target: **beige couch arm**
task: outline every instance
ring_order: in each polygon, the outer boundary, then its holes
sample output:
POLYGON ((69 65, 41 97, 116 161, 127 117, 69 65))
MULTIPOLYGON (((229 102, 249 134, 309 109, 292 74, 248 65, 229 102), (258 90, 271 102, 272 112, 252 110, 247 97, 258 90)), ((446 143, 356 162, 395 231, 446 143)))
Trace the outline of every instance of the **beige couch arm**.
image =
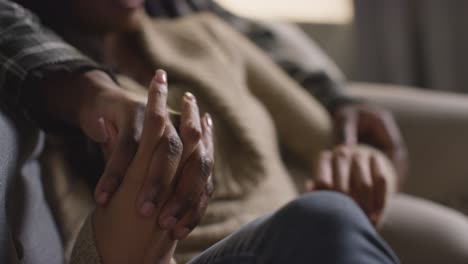
POLYGON ((382 106, 393 112, 400 126, 409 151, 410 161, 410 173, 404 185, 404 191, 435 200, 446 201, 447 197, 468 197, 468 96, 464 95, 445 93, 405 87, 388 85, 355 83, 351 85, 350 92, 357 97, 382 106))

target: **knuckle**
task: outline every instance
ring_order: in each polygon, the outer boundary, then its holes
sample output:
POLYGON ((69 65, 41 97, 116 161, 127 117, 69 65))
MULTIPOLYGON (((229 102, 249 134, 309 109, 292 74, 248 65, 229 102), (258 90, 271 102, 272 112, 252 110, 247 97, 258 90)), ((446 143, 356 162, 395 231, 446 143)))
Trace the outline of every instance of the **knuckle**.
POLYGON ((201 139, 202 133, 200 129, 194 125, 190 125, 189 127, 188 125, 186 132, 186 136, 187 140, 191 141, 192 142, 197 142, 201 139))
POLYGON ((183 146, 181 141, 179 137, 172 133, 162 138, 162 145, 164 148, 170 160, 175 161, 181 156, 183 150, 183 146))
POLYGON ((348 146, 344 145, 339 145, 341 146, 337 146, 334 150, 334 154, 338 157, 346 157, 350 155, 350 150, 348 146))
POLYGON ((168 93, 167 89, 164 85, 160 84, 156 85, 154 85, 156 86, 149 90, 150 96, 161 97, 166 97, 168 93))
POLYGON ((166 121, 166 118, 164 114, 153 110, 150 110, 147 115, 148 121, 153 126, 159 128, 165 127, 164 126, 166 121))
POLYGON ((213 167, 214 163, 213 159, 205 155, 202 155, 199 160, 200 172, 203 179, 206 180, 208 179, 212 172, 213 167))

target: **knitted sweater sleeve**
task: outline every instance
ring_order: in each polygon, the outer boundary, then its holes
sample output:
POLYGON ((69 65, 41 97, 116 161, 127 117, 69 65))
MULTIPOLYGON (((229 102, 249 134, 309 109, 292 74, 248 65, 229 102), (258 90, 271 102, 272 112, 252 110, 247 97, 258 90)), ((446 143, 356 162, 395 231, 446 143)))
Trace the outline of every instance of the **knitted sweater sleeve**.
POLYGON ((285 147, 305 162, 309 162, 315 158, 319 150, 330 146, 332 142, 333 128, 331 119, 325 108, 309 93, 303 89, 280 68, 265 54, 253 44, 216 17, 210 16, 208 25, 212 31, 219 35, 219 41, 224 41, 226 46, 237 56, 241 57, 245 64, 247 83, 252 94, 261 101, 272 117, 281 142, 285 147))
POLYGON ((78 237, 75 243, 72 254, 70 262, 72 264, 101 264, 100 258, 97 250, 94 238, 94 233, 92 223, 92 214, 90 214, 84 223, 81 229, 78 237))

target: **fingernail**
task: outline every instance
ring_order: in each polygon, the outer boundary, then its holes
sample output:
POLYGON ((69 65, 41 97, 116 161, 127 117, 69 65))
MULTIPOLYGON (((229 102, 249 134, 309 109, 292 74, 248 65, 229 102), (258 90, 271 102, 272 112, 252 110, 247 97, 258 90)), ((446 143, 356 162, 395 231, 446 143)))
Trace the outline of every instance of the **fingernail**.
POLYGON ((158 69, 155 74, 155 80, 160 83, 162 84, 166 84, 167 82, 167 74, 164 70, 158 69))
POLYGON ((161 224, 161 227, 164 229, 171 229, 177 224, 177 220, 176 218, 172 216, 169 216, 164 218, 161 224))
POLYGON ((185 92, 184 96, 190 101, 195 101, 195 96, 191 93, 189 92, 185 92))
POLYGON ((188 236, 188 235, 190 231, 190 230, 186 228, 184 228, 176 230, 174 234, 177 239, 183 239, 188 236))
POLYGON ((97 198, 97 202, 102 205, 103 204, 105 204, 109 198, 109 193, 105 192, 101 192, 98 196, 97 198))
POLYGON ((150 202, 145 202, 141 208, 141 210, 140 211, 143 216, 147 216, 147 217, 152 215, 156 208, 154 204, 150 202))
POLYGON ((210 114, 208 113, 204 114, 206 115, 206 122, 209 127, 212 127, 213 126, 213 122, 210 114))

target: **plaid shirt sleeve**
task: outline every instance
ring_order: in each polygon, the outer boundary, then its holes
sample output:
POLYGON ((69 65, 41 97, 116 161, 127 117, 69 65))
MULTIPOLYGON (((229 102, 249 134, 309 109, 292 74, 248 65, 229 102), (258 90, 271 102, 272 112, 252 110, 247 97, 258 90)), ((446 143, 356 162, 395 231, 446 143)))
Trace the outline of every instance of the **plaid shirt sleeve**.
POLYGON ((87 69, 99 68, 96 64, 83 55, 77 50, 64 42, 52 32, 42 27, 38 19, 30 12, 19 5, 10 1, 4 0, 0 0, 0 99, 8 105, 17 105, 21 96, 22 90, 28 90, 24 86, 31 81, 25 81, 35 78, 40 78, 50 71, 65 71, 70 72, 81 71, 87 69))

